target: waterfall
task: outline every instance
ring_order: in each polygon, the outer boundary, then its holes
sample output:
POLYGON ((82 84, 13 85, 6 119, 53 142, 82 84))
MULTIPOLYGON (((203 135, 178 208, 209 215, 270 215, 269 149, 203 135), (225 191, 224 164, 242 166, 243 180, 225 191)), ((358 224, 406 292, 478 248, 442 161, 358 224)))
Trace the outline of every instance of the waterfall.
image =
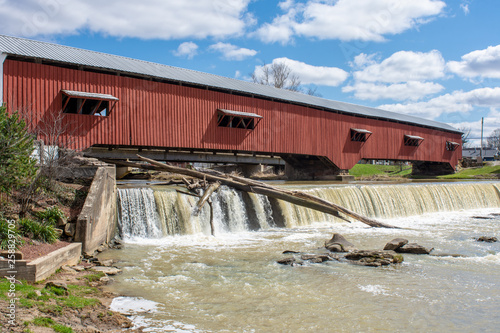
MULTIPOLYGON (((140 237, 155 238, 169 235, 184 234, 211 234, 210 218, 212 215, 215 234, 264 229, 276 227, 292 227, 305 226, 314 222, 337 221, 333 216, 278 200, 251 193, 245 193, 223 186, 211 197, 211 205, 206 204, 196 216, 192 214, 199 198, 179 193, 171 188, 158 186, 153 188, 130 188, 118 190, 120 231, 123 237, 140 237)), ((306 189, 304 191, 363 215, 374 218, 389 218, 419 215, 426 213, 500 207, 500 187, 495 183, 455 183, 441 184, 369 185, 334 186, 306 189)))
POLYGON ((119 222, 120 234, 123 236, 132 236, 153 238, 162 236, 163 234, 158 214, 156 208, 156 202, 152 190, 148 188, 132 188, 130 189, 119 189, 118 192, 119 222))

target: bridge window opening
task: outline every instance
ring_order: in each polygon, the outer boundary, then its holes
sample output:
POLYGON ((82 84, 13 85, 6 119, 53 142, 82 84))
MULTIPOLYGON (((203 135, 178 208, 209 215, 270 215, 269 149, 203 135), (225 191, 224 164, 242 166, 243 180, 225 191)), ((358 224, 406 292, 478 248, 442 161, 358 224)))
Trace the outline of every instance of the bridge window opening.
POLYGON ((253 130, 262 117, 262 116, 256 114, 243 112, 233 111, 221 109, 218 109, 218 115, 217 122, 219 127, 226 127, 233 128, 248 129, 253 130))
POLYGON ((119 99, 111 95, 81 92, 76 91, 62 90, 63 95, 62 104, 63 113, 99 116, 109 116, 116 103, 119 99))
POLYGON ((359 129, 351 128, 350 133, 351 141, 356 142, 366 142, 371 135, 373 133, 369 131, 364 129, 359 129))
POLYGON ((423 142, 424 138, 417 136, 409 135, 405 135, 404 138, 404 145, 407 146, 413 146, 418 147, 423 142))
POLYGON ((449 151, 455 151, 460 145, 460 144, 455 142, 447 141, 446 144, 446 150, 449 151))

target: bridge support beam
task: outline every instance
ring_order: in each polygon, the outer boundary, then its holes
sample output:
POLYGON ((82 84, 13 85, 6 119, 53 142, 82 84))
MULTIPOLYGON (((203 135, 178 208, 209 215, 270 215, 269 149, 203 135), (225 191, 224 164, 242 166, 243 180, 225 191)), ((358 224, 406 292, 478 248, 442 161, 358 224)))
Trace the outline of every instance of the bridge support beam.
POLYGON ((319 156, 293 155, 281 156, 285 161, 285 174, 288 180, 336 180, 347 181, 354 180, 354 177, 349 175, 348 170, 344 170, 340 169, 332 162, 328 158, 319 156))
POLYGON ((432 162, 414 161, 413 166, 412 175, 418 175, 433 176, 449 174, 454 173, 454 168, 448 163, 436 162, 432 162))

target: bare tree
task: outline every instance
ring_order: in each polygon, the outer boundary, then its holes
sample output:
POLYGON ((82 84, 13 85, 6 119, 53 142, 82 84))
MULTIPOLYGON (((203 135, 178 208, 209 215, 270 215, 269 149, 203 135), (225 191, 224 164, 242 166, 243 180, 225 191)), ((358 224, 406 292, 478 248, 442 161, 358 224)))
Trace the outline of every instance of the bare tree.
POLYGON ((466 148, 469 147, 470 143, 470 139, 471 127, 463 126, 458 128, 459 131, 462 132, 462 148, 466 148))
MULTIPOLYGON (((30 107, 25 108, 21 108, 19 112, 22 117, 26 121, 28 130, 33 137, 37 139, 36 144, 38 149, 39 165, 38 171, 31 181, 21 192, 21 214, 25 214, 29 209, 32 204, 37 198, 42 188, 54 190, 55 181, 60 171, 59 167, 71 165, 74 156, 74 152, 68 149, 73 142, 71 138, 75 137, 71 134, 76 130, 71 123, 66 120, 66 115, 60 111, 56 112, 48 112, 40 119, 36 119, 30 107)), ((66 168, 68 171, 72 168, 66 168)))
POLYGON ((493 131, 487 139, 487 145, 489 148, 493 148, 500 149, 500 128, 497 128, 497 129, 493 131))
MULTIPOLYGON (((292 91, 303 92, 300 79, 297 75, 293 73, 291 68, 287 64, 283 62, 274 62, 270 64, 264 64, 259 72, 255 70, 251 75, 253 82, 259 84, 273 86, 277 88, 290 90, 292 91)), ((310 95, 319 96, 316 92, 316 88, 312 89, 309 88, 306 93, 310 95)))

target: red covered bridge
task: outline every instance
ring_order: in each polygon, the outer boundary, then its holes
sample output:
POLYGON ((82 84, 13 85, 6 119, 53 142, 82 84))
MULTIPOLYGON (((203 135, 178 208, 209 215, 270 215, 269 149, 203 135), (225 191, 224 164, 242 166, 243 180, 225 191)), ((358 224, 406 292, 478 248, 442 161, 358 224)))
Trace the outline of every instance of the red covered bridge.
POLYGON ((119 157, 131 157, 138 150, 158 159, 218 162, 261 163, 275 164, 282 160, 298 174, 318 177, 338 174, 353 167, 361 159, 412 161, 416 169, 426 172, 452 171, 461 156, 461 133, 449 125, 416 117, 335 101, 219 76, 112 55, 36 41, 0 35, 0 96, 10 110, 27 110, 30 118, 29 123, 35 126, 62 113, 67 130, 62 137, 73 148, 108 157, 119 151, 119 157))

